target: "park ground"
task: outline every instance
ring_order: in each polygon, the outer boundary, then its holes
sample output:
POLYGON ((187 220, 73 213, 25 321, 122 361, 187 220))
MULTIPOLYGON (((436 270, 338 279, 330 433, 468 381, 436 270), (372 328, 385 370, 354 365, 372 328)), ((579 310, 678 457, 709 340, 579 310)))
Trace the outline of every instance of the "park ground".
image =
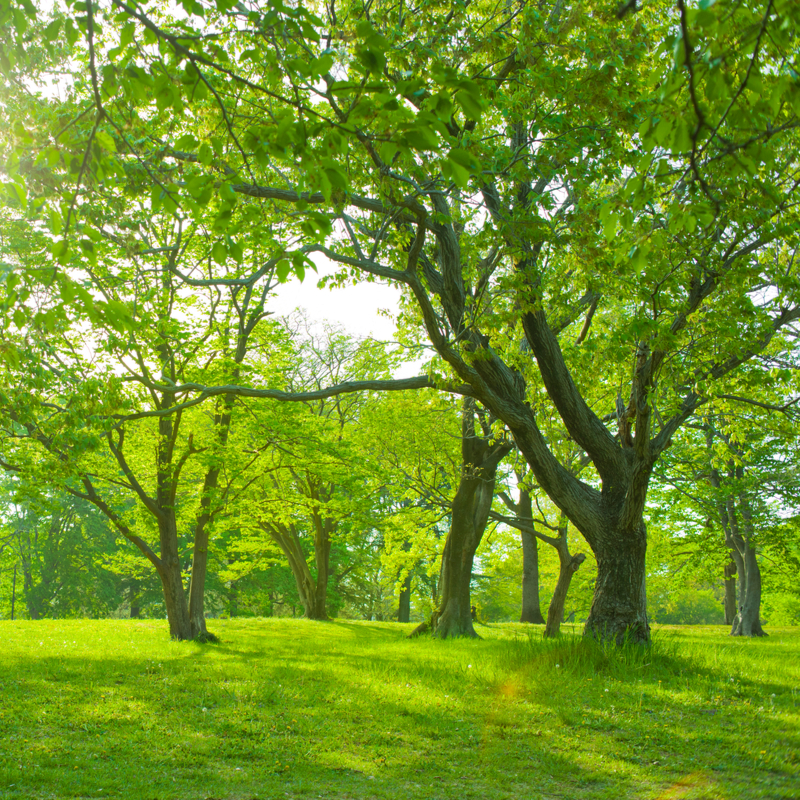
POLYGON ((125 798, 129 800, 264 800, 274 798, 498 800, 502 798, 663 799, 800 798, 800 628, 773 629, 768 640, 731 639, 722 627, 658 628, 651 648, 602 649, 568 630, 558 641, 542 640, 540 627, 506 624, 481 626, 482 641, 440 641, 404 638, 413 625, 273 619, 213 620, 219 645, 170 642, 165 621, 0 621, 0 798, 125 798))

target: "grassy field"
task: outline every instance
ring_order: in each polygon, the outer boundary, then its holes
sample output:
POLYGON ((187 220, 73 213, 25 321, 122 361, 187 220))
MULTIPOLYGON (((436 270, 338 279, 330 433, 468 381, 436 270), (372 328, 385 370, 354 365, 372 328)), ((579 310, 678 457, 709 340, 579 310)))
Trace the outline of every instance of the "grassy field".
POLYGON ((769 640, 731 640, 721 628, 659 629, 650 650, 605 651, 568 633, 556 642, 542 641, 540 629, 516 625, 481 627, 483 641, 406 640, 407 627, 395 624, 251 619, 213 622, 221 645, 169 642, 164 621, 112 621, 0 622, 0 798, 127 798, 131 800, 252 800, 256 798, 433 798, 464 800, 468 798, 800 798, 800 629, 773 630, 769 640))

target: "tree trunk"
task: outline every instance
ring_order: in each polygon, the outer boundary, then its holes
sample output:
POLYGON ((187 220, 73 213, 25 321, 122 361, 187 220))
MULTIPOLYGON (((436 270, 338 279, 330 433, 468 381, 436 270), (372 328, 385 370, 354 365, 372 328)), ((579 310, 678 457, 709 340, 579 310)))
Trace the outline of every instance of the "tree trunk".
MULTIPOLYGON (((538 539, 529 531, 523 529, 520 533, 522 542, 523 558, 522 593, 522 604, 520 622, 526 623, 543 624, 544 620, 541 610, 539 595, 539 562, 538 539)), ((527 520, 532 520, 532 505, 530 491, 520 490, 519 515, 527 520)))
MULTIPOLYGON (((270 524, 261 523, 262 528, 284 552, 296 583, 299 598, 303 606, 305 618, 316 620, 328 620, 325 601, 326 594, 322 594, 322 600, 320 604, 318 589, 318 584, 310 570, 300 543, 300 538, 293 525, 287 526, 280 523, 270 524)), ((325 575, 327 584, 327 571, 325 575)))
POLYGON ((474 556, 485 530, 494 496, 497 466, 511 449, 509 444, 490 440, 488 431, 484 430, 485 437, 478 436, 475 427, 476 406, 473 400, 465 397, 462 415, 462 476, 452 504, 451 526, 443 552, 440 583, 441 599, 433 634, 438 638, 458 637, 463 636, 477 638, 471 614, 470 586, 474 556))
MULTIPOLYGON (((233 395, 225 395, 217 409, 214 420, 216 436, 215 451, 212 456, 212 462, 206 472, 201 498, 200 508, 195 523, 193 554, 189 595, 189 610, 193 638, 205 641, 216 641, 216 637, 208 632, 204 612, 205 586, 208 564, 209 539, 211 522, 218 505, 214 496, 218 488, 222 461, 229 436, 234 400, 233 395)), ((237 380, 239 376, 238 365, 234 372, 233 379, 237 380)), ((237 351, 237 361, 241 359, 241 345, 237 351)))
POLYGON ((736 583, 737 565, 731 556, 731 560, 725 564, 724 571, 724 583, 725 595, 724 602, 725 624, 732 625, 737 613, 736 592, 736 583))
POLYGON ((141 616, 141 609, 139 605, 139 601, 138 588, 135 582, 131 582, 129 586, 129 595, 130 613, 129 615, 131 619, 139 619, 141 616))
MULTIPOLYGON (((746 494, 740 494, 738 508, 741 519, 741 529, 732 538, 735 550, 733 554, 739 577, 739 605, 738 612, 732 624, 731 636, 763 637, 767 635, 760 624, 760 612, 762 585, 761 575, 755 548, 752 541, 754 534, 750 504, 746 494)), ((744 474, 737 474, 737 479, 742 480, 744 474)), ((743 467, 737 467, 737 472, 743 472, 743 467)))
POLYGON ((586 623, 586 633, 603 640, 612 640, 619 644, 628 641, 639 643, 650 642, 650 628, 647 616, 645 582, 646 577, 645 560, 647 542, 644 521, 640 520, 639 525, 628 530, 622 529, 611 531, 594 542, 593 550, 597 561, 598 573, 591 610, 586 623))
POLYGON ((398 622, 402 623, 406 623, 410 621, 411 580, 412 580, 410 572, 406 577, 404 581, 399 595, 398 622))
POLYGON ((572 578, 586 558, 582 552, 573 556, 569 553, 567 538, 567 524, 562 524, 559 529, 558 545, 556 547, 559 557, 560 566, 558 579, 548 611, 547 621, 544 636, 553 638, 559 634, 564 615, 565 602, 572 578))
POLYGON ((453 523, 442 555, 440 608, 433 635, 439 638, 458 637, 466 637, 479 638, 474 629, 471 613, 470 587, 474 555, 477 548, 474 531, 464 527, 462 522, 456 522, 456 516, 464 516, 464 509, 459 515, 456 509, 457 503, 463 503, 466 492, 459 490, 461 498, 457 496, 453 503, 453 523))
POLYGON ((327 590, 330 574, 330 553, 331 543, 330 536, 333 525, 330 520, 323 519, 315 511, 314 515, 315 531, 315 560, 317 571, 314 599, 313 617, 308 618, 320 620, 328 620, 327 603, 327 590))
POLYGON ((188 605, 183 583, 181 566, 178 549, 177 527, 174 510, 164 509, 159 523, 161 564, 159 574, 162 584, 171 638, 179 640, 189 640, 193 638, 188 605))

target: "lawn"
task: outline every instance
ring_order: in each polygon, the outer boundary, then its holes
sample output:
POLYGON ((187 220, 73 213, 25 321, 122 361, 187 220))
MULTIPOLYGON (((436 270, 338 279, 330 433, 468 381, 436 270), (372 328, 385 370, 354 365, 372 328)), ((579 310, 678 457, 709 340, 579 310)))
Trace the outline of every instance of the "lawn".
POLYGON ((773 629, 767 640, 730 639, 723 628, 660 628, 649 650, 606 651, 569 633, 554 642, 542 640, 540 627, 507 624, 480 627, 483 641, 406 640, 407 626, 389 623, 315 622, 279 619, 213 621, 220 645, 170 642, 165 621, 88 621, 0 622, 0 798, 128 798, 132 800, 252 800, 256 798, 440 798, 446 800, 517 798, 800 798, 800 628, 773 629))

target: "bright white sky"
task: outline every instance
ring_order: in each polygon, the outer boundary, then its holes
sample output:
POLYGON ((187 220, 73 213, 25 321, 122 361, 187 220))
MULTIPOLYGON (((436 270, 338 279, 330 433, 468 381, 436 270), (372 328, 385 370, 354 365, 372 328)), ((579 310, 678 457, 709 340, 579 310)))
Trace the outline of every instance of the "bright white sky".
POLYGON ((334 272, 321 260, 317 260, 319 272, 308 271, 302 284, 295 277, 278 287, 274 298, 270 300, 268 307, 273 313, 284 316, 299 308, 305 309, 310 319, 318 322, 327 321, 341 326, 354 336, 390 341, 395 339, 395 325, 393 319, 377 314, 381 310, 388 310, 393 316, 397 314, 400 290, 393 286, 375 283, 362 283, 342 288, 318 289, 316 284, 321 276, 334 272))

